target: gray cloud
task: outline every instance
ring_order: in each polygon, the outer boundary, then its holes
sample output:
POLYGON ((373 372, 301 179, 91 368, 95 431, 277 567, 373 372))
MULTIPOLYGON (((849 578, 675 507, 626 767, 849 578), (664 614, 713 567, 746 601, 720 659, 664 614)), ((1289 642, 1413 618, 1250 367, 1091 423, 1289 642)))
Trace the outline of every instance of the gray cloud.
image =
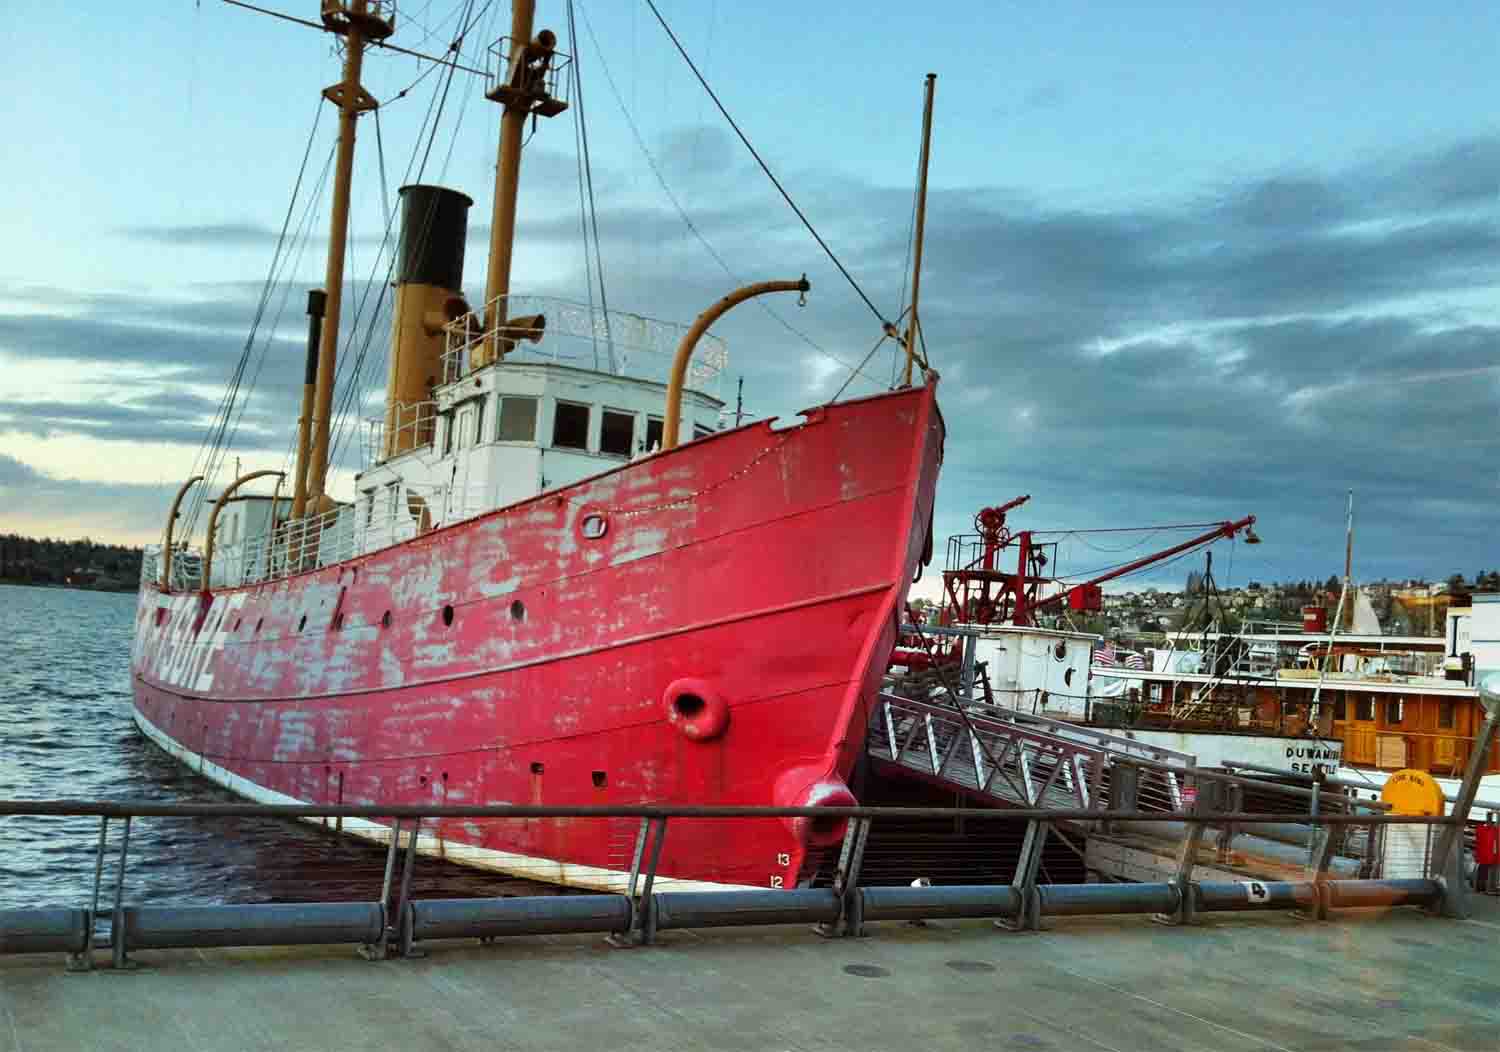
MULTIPOLYGON (((1036 500, 1019 518, 1032 525, 1114 525, 1259 515, 1268 544, 1237 556, 1240 572, 1321 577, 1340 563, 1343 490, 1357 488, 1362 516, 1356 567, 1368 575, 1472 571, 1487 560, 1497 482, 1492 422, 1500 397, 1500 318, 1457 316, 1445 296, 1494 288, 1500 253, 1500 137, 1326 174, 1297 171, 1265 173, 1178 204, 1100 211, 1064 210, 1009 188, 976 187, 935 191, 930 202, 923 316, 951 435, 939 500, 938 534, 966 531, 976 507, 1030 491, 1036 500)), ((768 305, 846 363, 863 357, 879 328, 775 197, 731 173, 739 157, 724 136, 688 126, 658 147, 663 165, 694 221, 744 281, 807 272, 815 287, 807 311, 782 298, 768 305)), ((258 284, 201 288, 184 304, 117 296, 55 304, 50 316, 0 316, 0 350, 32 356, 126 363, 155 370, 153 383, 222 383, 239 352, 258 284)), ((611 305, 668 318, 692 318, 733 284, 667 205, 625 195, 613 174, 601 171, 600 221, 611 305)), ((786 172, 787 183, 886 314, 895 315, 906 255, 910 193, 816 172, 786 172)), ((818 356, 757 305, 744 305, 715 327, 732 344, 731 380, 743 374, 752 414, 787 413, 832 395, 846 372, 839 366, 815 389, 806 362, 818 356)), ((24 428, 78 428, 130 437, 147 409, 159 424, 187 429, 205 408, 143 397, 91 413, 72 405, 0 406, 24 428)), ((273 346, 249 420, 249 437, 280 439, 294 417, 300 338, 300 300, 288 308, 296 336, 273 346)), ((576 239, 576 202, 558 201, 523 218, 521 253, 551 253, 576 239)), ((518 272, 518 287, 578 299, 577 275, 540 289, 518 272)), ((883 352, 853 392, 877 390, 891 365, 883 352)), ((239 235, 231 223, 183 237, 239 235)), ((546 157, 542 166, 570 172, 571 158, 546 157)), ((482 254, 485 230, 473 227, 469 251, 482 254)))
POLYGON ((250 223, 229 223, 141 226, 120 228, 115 232, 129 238, 171 246, 255 246, 276 242, 279 232, 268 227, 250 223))

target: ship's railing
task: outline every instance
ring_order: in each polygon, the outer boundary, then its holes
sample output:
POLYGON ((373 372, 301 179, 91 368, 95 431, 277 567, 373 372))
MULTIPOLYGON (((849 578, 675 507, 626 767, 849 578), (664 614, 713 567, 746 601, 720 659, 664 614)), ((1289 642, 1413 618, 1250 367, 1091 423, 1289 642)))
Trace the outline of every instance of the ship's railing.
POLYGON ((437 404, 434 400, 413 403, 397 402, 380 416, 367 419, 364 440, 363 463, 368 466, 388 460, 388 435, 390 455, 431 447, 435 441, 437 418, 437 404))
MULTIPOLYGON (((435 528, 464 521, 494 510, 494 497, 488 487, 477 485, 418 486, 403 482, 361 493, 355 502, 338 506, 323 514, 284 521, 236 542, 216 546, 213 587, 230 587, 261 583, 329 566, 396 545, 435 528)), ((201 588, 201 559, 194 553, 174 557, 174 578, 179 588, 201 588)))
MULTIPOLYGON (((203 554, 201 549, 189 547, 185 544, 175 544, 171 564, 171 581, 167 583, 172 590, 193 591, 202 589, 203 554)), ((161 544, 147 545, 143 550, 140 580, 142 585, 161 585, 163 553, 161 544)))
MULTIPOLYGON (((361 493, 354 503, 342 504, 323 514, 278 522, 273 526, 232 543, 216 544, 212 587, 235 587, 262 583, 329 566, 400 544, 430 530, 474 518, 494 509, 494 496, 488 487, 476 485, 419 486, 404 482, 361 493)), ((201 551, 180 547, 173 556, 171 591, 197 591, 203 588, 201 551)), ((160 546, 152 546, 143 555, 141 583, 159 585, 161 570, 160 546)))
MULTIPOLYGON (((571 55, 555 50, 548 53, 546 67, 540 71, 540 77, 528 79, 525 72, 516 70, 516 62, 525 60, 516 50, 517 41, 507 35, 488 47, 486 58, 487 97, 505 102, 530 98, 533 102, 532 108, 551 116, 567 107, 570 77, 564 75, 571 62, 571 55)), ((520 48, 524 49, 530 41, 519 41, 520 48)))
MULTIPOLYGON (((1016 930, 1035 930, 1046 916, 1155 913, 1167 923, 1186 924, 1207 910, 1295 910, 1319 920, 1344 907, 1415 906, 1446 915, 1464 915, 1459 837, 1447 859, 1423 858, 1424 871, 1415 876, 1337 879, 1328 864, 1335 832, 1346 827, 1423 831, 1460 823, 1455 817, 1331 814, 1311 816, 1316 835, 1302 865, 1292 865, 1286 879, 1230 880, 1200 849, 1211 830, 1273 829, 1309 816, 1221 810, 1198 803, 1170 813, 1091 808, 603 806, 277 805, 135 801, 0 801, 0 819, 38 840, 49 838, 47 823, 61 823, 69 836, 92 842, 92 897, 84 904, 0 909, 0 953, 66 953, 72 970, 90 970, 97 950, 109 947, 114 968, 130 967, 132 951, 258 945, 354 944, 367 959, 423 955, 436 940, 564 933, 598 933, 616 944, 649 944, 661 929, 814 923, 825 936, 863 935, 867 923, 928 918, 993 918, 1016 930), (149 844, 153 819, 222 822, 237 819, 300 821, 359 836, 385 846, 383 876, 363 901, 182 905, 152 901, 126 882, 132 841, 149 844), (564 827, 574 843, 614 836, 622 843, 621 866, 601 894, 452 899, 418 897, 412 878, 418 855, 464 860, 465 842, 444 835, 456 831, 471 839, 495 822, 521 823, 532 836, 564 827), (711 890, 672 878, 660 866, 669 831, 687 829, 700 840, 708 827, 726 842, 756 821, 842 829, 842 840, 807 864, 792 883, 778 873, 762 888, 736 884, 711 890), (1083 852, 1061 829, 1086 824, 1106 831, 1169 823, 1186 830, 1180 856, 1168 862, 1169 878, 1135 883, 1040 883, 1044 859, 1055 869, 1083 852), (911 881, 911 831, 926 822, 951 831, 957 821, 969 832, 1021 843, 996 879, 977 882, 972 875, 980 863, 969 853, 938 880, 911 881), (881 847, 881 829, 894 830, 900 842, 894 855, 881 847)), ((558 873, 586 868, 557 862, 558 873)), ((27 893, 10 883, 0 894, 27 893)))
MULTIPOLYGON (((500 319, 489 331, 471 314, 446 326, 442 382, 452 383, 492 358, 497 342, 509 348, 504 357, 508 363, 548 362, 666 384, 677 347, 689 327, 622 311, 605 311, 585 304, 549 297, 514 295, 496 298, 482 316, 500 319), (537 331, 504 324, 539 315, 546 319, 536 343, 528 337, 537 331)), ((717 398, 728 361, 727 345, 720 339, 707 333, 700 339, 688 370, 688 387, 717 398)))

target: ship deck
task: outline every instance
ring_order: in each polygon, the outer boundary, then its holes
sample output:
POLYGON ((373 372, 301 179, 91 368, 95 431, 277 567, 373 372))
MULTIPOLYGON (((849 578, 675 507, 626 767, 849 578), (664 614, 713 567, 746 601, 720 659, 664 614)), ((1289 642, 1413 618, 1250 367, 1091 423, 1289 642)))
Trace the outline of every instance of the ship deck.
POLYGON ((751 1050, 961 1048, 1153 1050, 1492 1049, 1500 1018, 1491 978, 1495 946, 1500 943, 1500 899, 1474 897, 1470 921, 1437 920, 1412 909, 1341 914, 1336 924, 1303 923, 1283 914, 1235 914, 1188 929, 1159 927, 1142 918, 1060 918, 1046 933, 1016 936, 981 922, 873 925, 870 939, 821 940, 804 927, 666 932, 655 947, 618 951, 585 936, 514 938, 492 945, 440 942, 428 959, 368 964, 346 950, 141 951, 137 972, 67 976, 54 959, 0 958, 0 1052, 87 1048, 206 1052, 223 1049, 345 1049, 379 1040, 405 1050, 618 1048, 751 1050))

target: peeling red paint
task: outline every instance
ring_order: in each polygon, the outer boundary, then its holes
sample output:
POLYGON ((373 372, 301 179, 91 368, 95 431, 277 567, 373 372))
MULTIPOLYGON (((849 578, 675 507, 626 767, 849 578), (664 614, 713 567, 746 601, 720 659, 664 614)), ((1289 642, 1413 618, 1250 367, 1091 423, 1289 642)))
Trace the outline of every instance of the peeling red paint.
MULTIPOLYGON (((885 667, 905 595, 925 542, 944 435, 932 385, 829 406, 785 431, 761 424, 726 432, 349 562, 281 581, 198 596, 142 591, 133 656, 135 704, 140 716, 173 742, 256 786, 309 802, 396 803, 448 802, 587 804, 602 799, 593 772, 604 772, 610 803, 759 804, 777 802, 776 781, 792 769, 809 798, 837 799, 863 746, 865 713, 885 667), (730 707, 727 725, 713 740, 692 741, 673 725, 662 704, 667 685, 685 678, 709 682, 730 707), (579 527, 585 514, 604 514, 609 527, 592 539, 579 527)), ((662 857, 662 874, 688 879, 775 886, 799 870, 804 849, 788 825, 769 819, 724 835, 723 823, 672 821, 662 857)), ((579 822, 449 823, 439 833, 457 843, 600 868, 629 867, 615 835, 579 822)))

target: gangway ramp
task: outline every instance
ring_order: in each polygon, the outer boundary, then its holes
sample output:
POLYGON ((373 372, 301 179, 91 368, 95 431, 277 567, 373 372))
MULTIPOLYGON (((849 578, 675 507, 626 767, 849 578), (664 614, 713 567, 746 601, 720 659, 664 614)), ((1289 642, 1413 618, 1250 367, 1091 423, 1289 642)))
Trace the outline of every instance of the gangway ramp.
POLYGON ((866 747, 872 758, 964 792, 1014 806, 1101 810, 1108 804, 1110 768, 1119 759, 1139 759, 1162 765, 1143 772, 1142 799, 1154 798, 1162 811, 1180 810, 1184 776, 1196 767, 1194 756, 1147 745, 1130 739, 994 706, 958 705, 936 700, 917 700, 881 693, 866 747))
MULTIPOLYGON (((883 691, 869 725, 866 750, 883 775, 915 778, 1005 807, 1180 812, 1187 809, 1197 770, 1195 757, 1106 732, 1002 707, 953 703, 940 698, 914 699, 883 691)), ((1052 823, 1084 858, 1089 869, 1116 880, 1156 880, 1175 872, 1187 828, 1182 823, 1166 821, 1139 825, 1074 819, 1052 823)), ((1225 830, 1224 835, 1203 840, 1198 866, 1204 879, 1283 878, 1300 868, 1311 852, 1250 833, 1225 830)), ((1341 874, 1359 870, 1357 859, 1333 858, 1328 861, 1341 874)))

